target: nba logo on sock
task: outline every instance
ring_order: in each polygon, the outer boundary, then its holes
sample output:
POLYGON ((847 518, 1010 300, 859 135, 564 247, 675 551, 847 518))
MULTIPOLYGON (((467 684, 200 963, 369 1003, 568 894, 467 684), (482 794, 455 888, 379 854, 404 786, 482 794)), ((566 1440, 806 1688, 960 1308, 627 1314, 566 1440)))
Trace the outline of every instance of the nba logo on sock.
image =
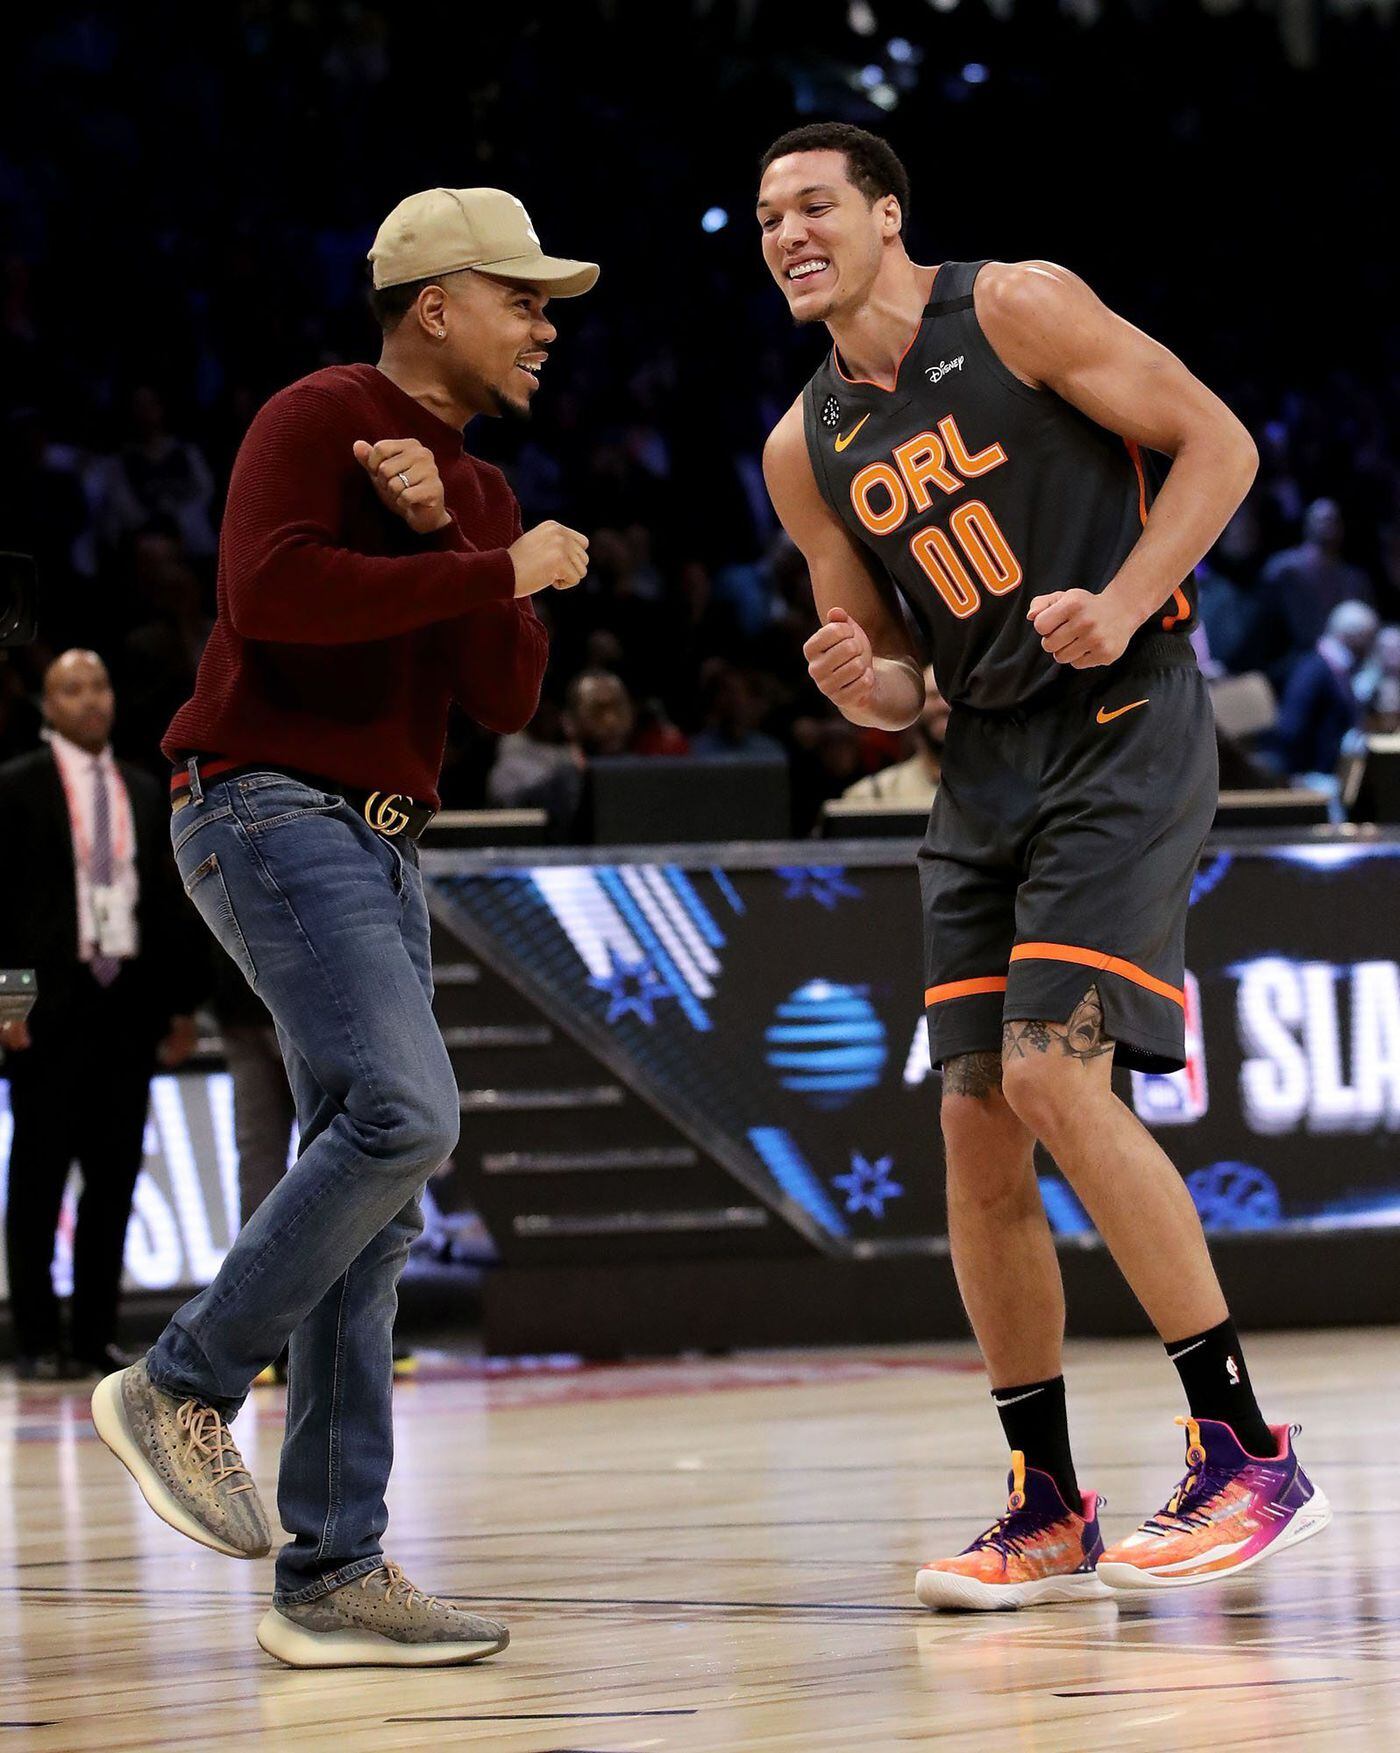
POLYGON ((1240 1372, 1234 1356, 1228 1356, 1225 1365, 1228 1377, 1232 1386, 1238 1386, 1240 1382, 1240 1372))
POLYGON ((1133 1072, 1131 1076, 1134 1106, 1139 1117, 1149 1125, 1189 1124, 1203 1118, 1208 1110, 1208 1091, 1199 986, 1194 976, 1188 970, 1184 977, 1185 1009, 1185 1065, 1182 1070, 1168 1074, 1133 1072))

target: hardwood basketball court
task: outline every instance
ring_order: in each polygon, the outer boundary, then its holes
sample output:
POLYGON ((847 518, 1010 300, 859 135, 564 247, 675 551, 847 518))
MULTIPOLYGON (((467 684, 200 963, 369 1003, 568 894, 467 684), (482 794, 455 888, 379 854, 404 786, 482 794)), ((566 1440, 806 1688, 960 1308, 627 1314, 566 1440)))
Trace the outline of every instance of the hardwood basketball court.
MULTIPOLYGON (((589 1367, 500 1365, 435 1349, 397 1390, 398 1449, 387 1550, 422 1588, 466 1598, 511 1624, 512 1646, 488 1664, 456 1670, 295 1672, 280 1667, 253 1642, 273 1563, 240 1564, 194 1546, 158 1523, 89 1427, 85 1392, 0 1386, 7 1635, 0 1642, 0 1746, 41 1750, 182 1748, 371 1749, 465 1746, 518 1753, 945 1748, 1057 1753, 1091 1749, 1396 1749, 1400 1740, 1400 1454, 1400 1339, 1390 1330, 1256 1336, 1250 1362, 1267 1414, 1301 1421, 1300 1455, 1337 1510, 1327 1532, 1228 1585, 1012 1615, 931 1616, 913 1601, 915 1564, 961 1546, 1002 1507, 1005 1456, 971 1347, 745 1354, 714 1361, 589 1367)), ((1106 1493, 1109 1540, 1158 1506, 1183 1469, 1174 1377, 1155 1343, 1122 1340, 1070 1348, 1071 1417, 1083 1480, 1106 1493)), ((259 1390, 235 1428, 271 1504, 283 1396, 259 1390)))

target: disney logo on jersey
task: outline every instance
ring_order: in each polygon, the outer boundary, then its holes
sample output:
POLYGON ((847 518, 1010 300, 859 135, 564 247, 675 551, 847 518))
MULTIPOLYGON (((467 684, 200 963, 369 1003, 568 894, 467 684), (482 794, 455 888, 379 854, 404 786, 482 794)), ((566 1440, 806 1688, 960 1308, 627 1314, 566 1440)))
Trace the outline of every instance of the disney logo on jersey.
POLYGON ((937 384, 947 375, 962 368, 966 356, 960 355, 949 360, 941 361, 936 365, 926 368, 925 375, 931 384, 937 384))

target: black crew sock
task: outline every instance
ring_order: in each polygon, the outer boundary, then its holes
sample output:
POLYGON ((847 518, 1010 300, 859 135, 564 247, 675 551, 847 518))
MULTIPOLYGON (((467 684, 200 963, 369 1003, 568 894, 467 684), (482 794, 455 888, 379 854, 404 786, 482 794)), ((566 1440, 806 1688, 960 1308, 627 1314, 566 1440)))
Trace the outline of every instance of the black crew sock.
POLYGON ((1044 1472, 1054 1480, 1069 1509, 1080 1514, 1082 1503, 1071 1453, 1067 1423, 1065 1383, 1062 1375, 1048 1380, 991 1390, 1009 1448, 1023 1452, 1026 1467, 1044 1472))
POLYGON ((1247 1453, 1256 1457, 1271 1457, 1278 1446, 1258 1406, 1233 1321, 1228 1319, 1204 1333, 1168 1343, 1165 1348, 1181 1379, 1191 1416, 1227 1423, 1247 1453))

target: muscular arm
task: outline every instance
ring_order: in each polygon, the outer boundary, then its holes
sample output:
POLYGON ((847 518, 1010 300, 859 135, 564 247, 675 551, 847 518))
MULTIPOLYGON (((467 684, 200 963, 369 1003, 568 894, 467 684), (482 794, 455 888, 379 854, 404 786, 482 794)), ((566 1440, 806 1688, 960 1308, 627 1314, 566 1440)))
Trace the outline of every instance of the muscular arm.
POLYGON ((1029 385, 1052 390, 1107 430, 1172 458, 1169 473, 1150 510, 1141 536, 1102 596, 1126 637, 1171 598, 1173 591, 1207 553, 1246 494, 1257 470, 1257 451, 1247 430, 1228 408, 1167 349, 1108 309, 1079 277, 1050 263, 989 264, 978 277, 974 293, 976 313, 985 334, 1007 367, 1029 385))
POLYGON ((259 412, 243 442, 233 472, 224 518, 222 552, 229 616, 236 631, 245 638, 272 642, 328 645, 386 639, 451 618, 478 604, 512 600, 515 571, 508 551, 474 552, 451 524, 436 535, 421 537, 421 552, 398 556, 369 556, 340 545, 345 495, 371 493, 350 446, 364 436, 333 399, 300 389, 274 398, 259 412))
POLYGON ((763 456, 765 480, 780 521, 808 562, 816 607, 824 625, 805 646, 814 678, 850 722, 890 730, 904 729, 917 718, 925 700, 922 665, 895 604, 892 589, 821 496, 807 454, 800 401, 793 404, 769 437, 763 456), (843 655, 848 641, 856 650, 833 675, 826 675, 828 654, 843 655), (851 624, 864 640, 850 636, 851 624))

